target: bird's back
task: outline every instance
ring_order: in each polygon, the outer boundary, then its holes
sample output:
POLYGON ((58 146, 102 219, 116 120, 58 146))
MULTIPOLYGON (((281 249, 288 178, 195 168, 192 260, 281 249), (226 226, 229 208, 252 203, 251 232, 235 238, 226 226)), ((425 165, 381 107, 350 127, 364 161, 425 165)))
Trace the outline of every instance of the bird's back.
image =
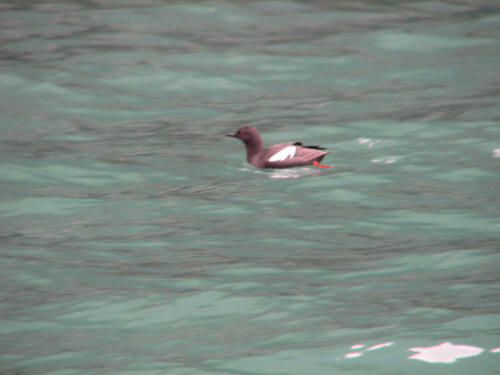
POLYGON ((304 146, 299 142, 288 142, 284 143, 276 144, 264 149, 255 159, 250 162, 257 167, 266 168, 286 168, 313 164, 314 160, 320 162, 323 157, 330 152, 324 150, 317 146, 304 146))

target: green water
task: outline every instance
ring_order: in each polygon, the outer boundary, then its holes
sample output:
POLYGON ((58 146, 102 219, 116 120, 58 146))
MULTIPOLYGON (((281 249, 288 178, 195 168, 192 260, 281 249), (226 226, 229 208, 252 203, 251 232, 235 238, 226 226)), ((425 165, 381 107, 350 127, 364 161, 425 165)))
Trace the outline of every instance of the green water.
POLYGON ((322 1, 189 2, 100 0, 96 1, 8 1, 0 4, 0 374, 241 374, 500 374, 500 369, 500 234, 500 7, 497 1, 332 2, 322 1), (260 129, 266 144, 297 140, 326 147, 331 152, 324 161, 336 168, 298 168, 290 170, 258 170, 246 164, 243 144, 223 135, 248 124, 260 129), (433 349, 438 362, 412 357, 418 347, 433 349), (442 351, 451 346, 463 356, 448 364, 442 351))

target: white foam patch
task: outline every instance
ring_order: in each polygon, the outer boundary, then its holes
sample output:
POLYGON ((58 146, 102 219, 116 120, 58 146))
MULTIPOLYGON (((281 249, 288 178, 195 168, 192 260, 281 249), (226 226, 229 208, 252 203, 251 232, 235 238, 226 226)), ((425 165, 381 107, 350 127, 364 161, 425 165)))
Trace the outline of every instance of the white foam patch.
POLYGON ((370 347, 365 350, 369 351, 376 350, 386 347, 394 345, 394 342, 385 342, 383 343, 377 344, 370 347))
POLYGON ((294 146, 288 146, 286 147, 269 158, 269 162, 283 161, 287 159, 288 158, 293 158, 296 152, 296 147, 294 146))
POLYGON ((266 170, 264 173, 268 174, 270 178, 276 179, 287 178, 298 178, 314 176, 320 175, 320 172, 309 167, 298 168, 274 169, 266 170))
POLYGON ((364 354, 361 352, 351 352, 346 354, 345 353, 344 357, 349 359, 354 358, 356 358, 361 356, 364 354))
POLYGON ((361 344, 354 344, 356 345, 352 345, 351 348, 353 350, 361 349, 365 347, 365 345, 361 344))
POLYGON ((410 359, 416 359, 431 363, 452 363, 459 359, 478 355, 484 351, 484 349, 479 347, 466 345, 456 345, 449 342, 443 342, 442 344, 428 347, 419 347, 409 348, 410 351, 418 352, 408 357, 410 359))
POLYGON ((500 158, 500 148, 496 149, 494 149, 493 152, 493 157, 496 158, 500 158))
POLYGON ((365 145, 370 148, 377 144, 381 142, 381 140, 375 140, 368 138, 358 138, 357 141, 357 143, 361 145, 365 145))
MULTIPOLYGON (((365 349, 365 352, 368 351, 376 350, 393 345, 394 345, 394 342, 385 342, 383 343, 377 344, 365 349)), ((345 358, 355 358, 359 357, 363 355, 363 351, 354 351, 356 352, 351 352, 344 355, 345 358)), ((365 346, 364 344, 355 344, 351 346, 352 351, 353 350, 361 350, 366 347, 365 346)))
POLYGON ((392 164, 397 162, 403 157, 399 156, 389 156, 389 157, 378 159, 371 159, 372 164, 373 163, 384 164, 392 164))
POLYGON ((499 353, 500 351, 500 347, 497 347, 492 349, 489 351, 492 353, 499 353))

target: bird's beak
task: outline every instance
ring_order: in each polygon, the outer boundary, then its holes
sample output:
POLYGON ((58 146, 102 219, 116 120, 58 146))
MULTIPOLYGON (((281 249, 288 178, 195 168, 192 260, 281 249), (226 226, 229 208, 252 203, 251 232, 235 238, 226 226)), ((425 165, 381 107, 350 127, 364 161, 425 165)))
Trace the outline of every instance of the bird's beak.
POLYGON ((236 137, 236 134, 234 133, 229 133, 225 135, 231 137, 236 137))

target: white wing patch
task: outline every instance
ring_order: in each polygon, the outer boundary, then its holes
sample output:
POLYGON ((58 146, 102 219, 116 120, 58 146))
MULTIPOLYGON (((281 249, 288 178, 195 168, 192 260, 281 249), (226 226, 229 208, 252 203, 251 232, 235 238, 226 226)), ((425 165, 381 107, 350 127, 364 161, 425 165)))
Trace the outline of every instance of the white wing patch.
POLYGON ((288 158, 293 158, 296 152, 296 147, 294 146, 288 146, 286 147, 269 158, 269 162, 283 161, 287 159, 288 158))

